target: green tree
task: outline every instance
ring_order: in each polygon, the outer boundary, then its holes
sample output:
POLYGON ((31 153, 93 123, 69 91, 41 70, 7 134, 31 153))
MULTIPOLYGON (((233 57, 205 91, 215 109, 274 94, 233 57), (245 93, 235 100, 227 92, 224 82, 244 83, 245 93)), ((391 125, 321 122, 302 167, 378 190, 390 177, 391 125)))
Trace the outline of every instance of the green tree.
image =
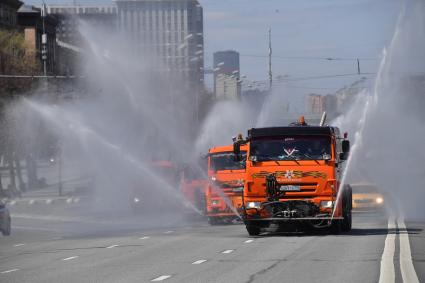
MULTIPOLYGON (((36 51, 29 47, 25 41, 23 33, 16 31, 0 30, 0 75, 35 75, 39 74, 41 70, 40 65, 36 57, 36 51)), ((32 79, 24 78, 0 78, 0 94, 1 98, 7 98, 14 95, 23 93, 27 91, 32 87, 33 81, 32 79)))

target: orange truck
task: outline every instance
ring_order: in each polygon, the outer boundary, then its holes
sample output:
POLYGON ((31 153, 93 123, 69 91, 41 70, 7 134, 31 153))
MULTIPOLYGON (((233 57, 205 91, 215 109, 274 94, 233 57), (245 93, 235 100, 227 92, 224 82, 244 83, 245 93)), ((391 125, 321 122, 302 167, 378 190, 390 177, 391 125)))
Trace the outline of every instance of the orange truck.
POLYGON ((209 151, 208 160, 208 170, 209 184, 206 190, 206 213, 210 224, 214 225, 231 221, 238 219, 239 210, 242 208, 242 195, 244 183, 246 147, 242 146, 240 147, 239 160, 235 160, 235 156, 233 152, 233 145, 229 145, 227 146, 223 146, 211 148, 209 151))
MULTIPOLYGON (((186 166, 182 172, 181 175, 180 189, 182 194, 185 199, 185 204, 184 202, 185 209, 184 211, 186 214, 203 215, 205 211, 205 191, 208 184, 208 180, 206 176, 206 170, 200 166, 186 166)), ((204 160, 205 164, 207 162, 204 160)))
POLYGON ((272 226, 285 229, 314 228, 325 228, 335 233, 351 230, 352 191, 348 185, 342 187, 341 182, 344 167, 344 162, 348 157, 350 145, 345 133, 341 138, 340 131, 337 127, 323 126, 309 126, 301 118, 299 122, 283 127, 253 128, 248 131, 247 139, 234 142, 234 154, 238 160, 244 159, 242 144, 247 148, 247 155, 245 181, 243 195, 242 217, 249 235, 259 235, 263 229, 272 226))

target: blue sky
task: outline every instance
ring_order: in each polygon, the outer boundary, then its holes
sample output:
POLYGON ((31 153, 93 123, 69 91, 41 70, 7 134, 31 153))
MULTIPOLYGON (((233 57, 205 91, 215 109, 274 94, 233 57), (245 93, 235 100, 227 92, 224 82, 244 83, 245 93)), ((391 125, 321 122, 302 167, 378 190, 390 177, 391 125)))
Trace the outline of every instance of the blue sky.
MULTIPOLYGON (((362 72, 376 72, 382 50, 390 42, 398 14, 403 0, 212 0, 199 0, 204 9, 205 59, 205 67, 212 66, 212 53, 219 50, 233 49, 241 53, 241 73, 247 75, 247 79, 262 81, 267 80, 267 58, 243 56, 244 55, 267 55, 267 30, 271 26, 273 41, 273 55, 283 57, 300 57, 365 58, 369 60, 360 60, 362 72)), ((282 75, 291 78, 351 73, 357 72, 356 62, 352 60, 330 61, 315 59, 288 59, 275 57, 273 61, 273 72, 275 76, 282 75)), ((310 92, 329 93, 357 79, 358 77, 340 78, 302 81, 290 83, 297 92, 304 93, 310 92)), ((76 0, 81 4, 111 3, 109 1, 97 0, 86 1, 76 0)), ((47 4, 70 3, 74 1, 54 0, 46 0, 47 4)), ((41 0, 27 0, 26 3, 39 4, 41 0)))

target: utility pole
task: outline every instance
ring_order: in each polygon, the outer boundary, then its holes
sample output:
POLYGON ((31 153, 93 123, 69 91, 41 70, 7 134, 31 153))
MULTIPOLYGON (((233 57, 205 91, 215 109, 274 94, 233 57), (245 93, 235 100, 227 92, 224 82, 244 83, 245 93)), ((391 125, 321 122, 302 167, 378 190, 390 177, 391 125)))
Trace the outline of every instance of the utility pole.
POLYGON ((43 74, 46 78, 47 74, 47 36, 45 26, 46 9, 46 5, 44 1, 43 2, 41 11, 42 23, 42 27, 43 31, 42 38, 42 52, 43 70, 43 74))
POLYGON ((269 90, 273 89, 272 88, 273 77, 272 76, 272 50, 271 33, 271 28, 269 28, 269 73, 268 71, 269 79, 269 90))

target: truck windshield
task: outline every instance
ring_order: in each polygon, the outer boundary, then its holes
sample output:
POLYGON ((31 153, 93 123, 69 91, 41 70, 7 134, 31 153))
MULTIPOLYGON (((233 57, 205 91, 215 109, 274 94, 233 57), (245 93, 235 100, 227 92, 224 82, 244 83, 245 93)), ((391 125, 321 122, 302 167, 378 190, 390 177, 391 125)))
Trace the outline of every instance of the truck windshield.
POLYGON ((245 169, 246 163, 245 165, 246 157, 246 151, 241 151, 242 159, 241 161, 235 161, 235 158, 233 152, 229 152, 215 153, 210 155, 210 157, 211 169, 215 171, 222 170, 241 170, 245 169))
POLYGON ((326 136, 281 136, 283 137, 263 138, 252 140, 250 144, 250 155, 256 158, 257 161, 265 161, 272 160, 270 161, 291 160, 319 160, 330 159, 331 155, 330 137, 326 136))

